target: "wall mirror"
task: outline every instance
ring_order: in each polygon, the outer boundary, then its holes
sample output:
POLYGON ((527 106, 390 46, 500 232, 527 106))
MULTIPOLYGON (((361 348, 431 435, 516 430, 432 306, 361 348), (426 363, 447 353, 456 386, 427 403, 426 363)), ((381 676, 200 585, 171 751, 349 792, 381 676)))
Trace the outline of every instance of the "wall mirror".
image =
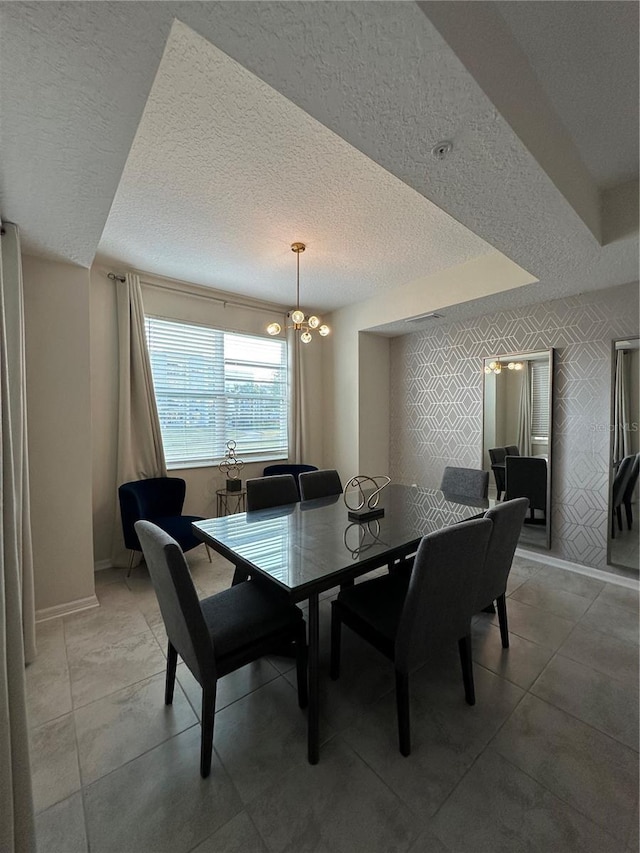
POLYGON ((486 357, 482 361, 483 381, 483 441, 482 468, 490 472, 490 487, 489 496, 501 500, 522 496, 529 497, 530 508, 520 539, 521 546, 545 549, 551 548, 551 473, 553 372, 553 349, 531 352, 509 353, 486 357))
POLYGON ((613 342, 612 359, 612 382, 609 508, 608 545, 608 563, 632 569, 638 572, 639 564, 638 467, 638 454, 640 450, 639 349, 639 338, 629 338, 613 342))

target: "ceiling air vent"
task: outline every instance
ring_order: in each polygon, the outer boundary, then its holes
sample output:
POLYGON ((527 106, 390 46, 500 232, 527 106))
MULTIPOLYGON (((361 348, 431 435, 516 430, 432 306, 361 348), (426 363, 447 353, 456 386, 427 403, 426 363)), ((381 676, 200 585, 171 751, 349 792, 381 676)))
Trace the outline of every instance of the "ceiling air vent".
POLYGON ((438 319, 444 317, 444 315, 434 312, 430 312, 408 318, 405 319, 405 322, 412 323, 428 319, 438 319))

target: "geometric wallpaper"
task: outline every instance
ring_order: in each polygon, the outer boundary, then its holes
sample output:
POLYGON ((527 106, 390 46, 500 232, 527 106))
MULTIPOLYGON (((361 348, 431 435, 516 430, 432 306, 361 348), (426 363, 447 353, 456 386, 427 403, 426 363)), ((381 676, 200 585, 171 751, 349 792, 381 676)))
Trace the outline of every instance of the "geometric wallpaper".
POLYGON ((639 334, 638 283, 625 285, 458 322, 454 322, 393 339, 390 347, 391 409, 390 475, 395 482, 438 488, 445 465, 480 467, 482 454, 482 357, 504 353, 555 348, 554 359, 551 522, 552 532, 551 555, 600 569, 606 568, 609 473, 612 340, 639 334))

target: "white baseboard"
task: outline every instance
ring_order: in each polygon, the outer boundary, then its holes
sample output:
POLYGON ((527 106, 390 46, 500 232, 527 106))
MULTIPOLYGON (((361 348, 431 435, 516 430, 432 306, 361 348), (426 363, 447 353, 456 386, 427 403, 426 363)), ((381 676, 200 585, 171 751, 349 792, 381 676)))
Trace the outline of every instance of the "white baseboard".
POLYGON ((95 594, 90 596, 51 607, 41 609, 36 611, 35 618, 36 623, 42 622, 74 613, 97 607, 99 606, 99 602, 95 594))
POLYGON ((530 560, 534 562, 541 562, 551 566, 570 571, 605 582, 621 586, 627 588, 637 590, 639 586, 639 581, 627 577, 559 558, 540 552, 528 550, 524 548, 517 548, 515 553, 522 558, 530 560))
POLYGON ((107 558, 102 560, 96 561, 94 564, 94 572, 100 571, 112 568, 112 564, 111 559, 107 558))

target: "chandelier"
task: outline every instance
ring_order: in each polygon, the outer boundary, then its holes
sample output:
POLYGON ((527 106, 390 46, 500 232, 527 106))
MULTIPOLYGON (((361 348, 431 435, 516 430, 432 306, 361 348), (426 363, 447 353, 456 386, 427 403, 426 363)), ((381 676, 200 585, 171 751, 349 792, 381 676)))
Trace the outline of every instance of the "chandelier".
MULTIPOLYGON (((292 252, 296 253, 297 268, 296 277, 296 307, 286 315, 292 322, 285 327, 288 329, 293 329, 300 332, 300 340, 304 343, 309 343, 312 339, 312 332, 317 330, 318 334, 323 337, 328 335, 331 332, 329 326, 321 323, 321 319, 315 315, 305 316, 299 305, 299 269, 300 253, 304 252, 306 247, 304 243, 296 242, 291 245, 292 252)), ((267 333, 273 336, 280 334, 282 328, 280 324, 276 322, 272 322, 267 327, 267 333)))
POLYGON ((500 374, 505 366, 509 370, 514 370, 519 371, 523 369, 523 362, 510 362, 506 363, 494 360, 485 365, 483 373, 488 374, 492 373, 496 374, 500 374))

